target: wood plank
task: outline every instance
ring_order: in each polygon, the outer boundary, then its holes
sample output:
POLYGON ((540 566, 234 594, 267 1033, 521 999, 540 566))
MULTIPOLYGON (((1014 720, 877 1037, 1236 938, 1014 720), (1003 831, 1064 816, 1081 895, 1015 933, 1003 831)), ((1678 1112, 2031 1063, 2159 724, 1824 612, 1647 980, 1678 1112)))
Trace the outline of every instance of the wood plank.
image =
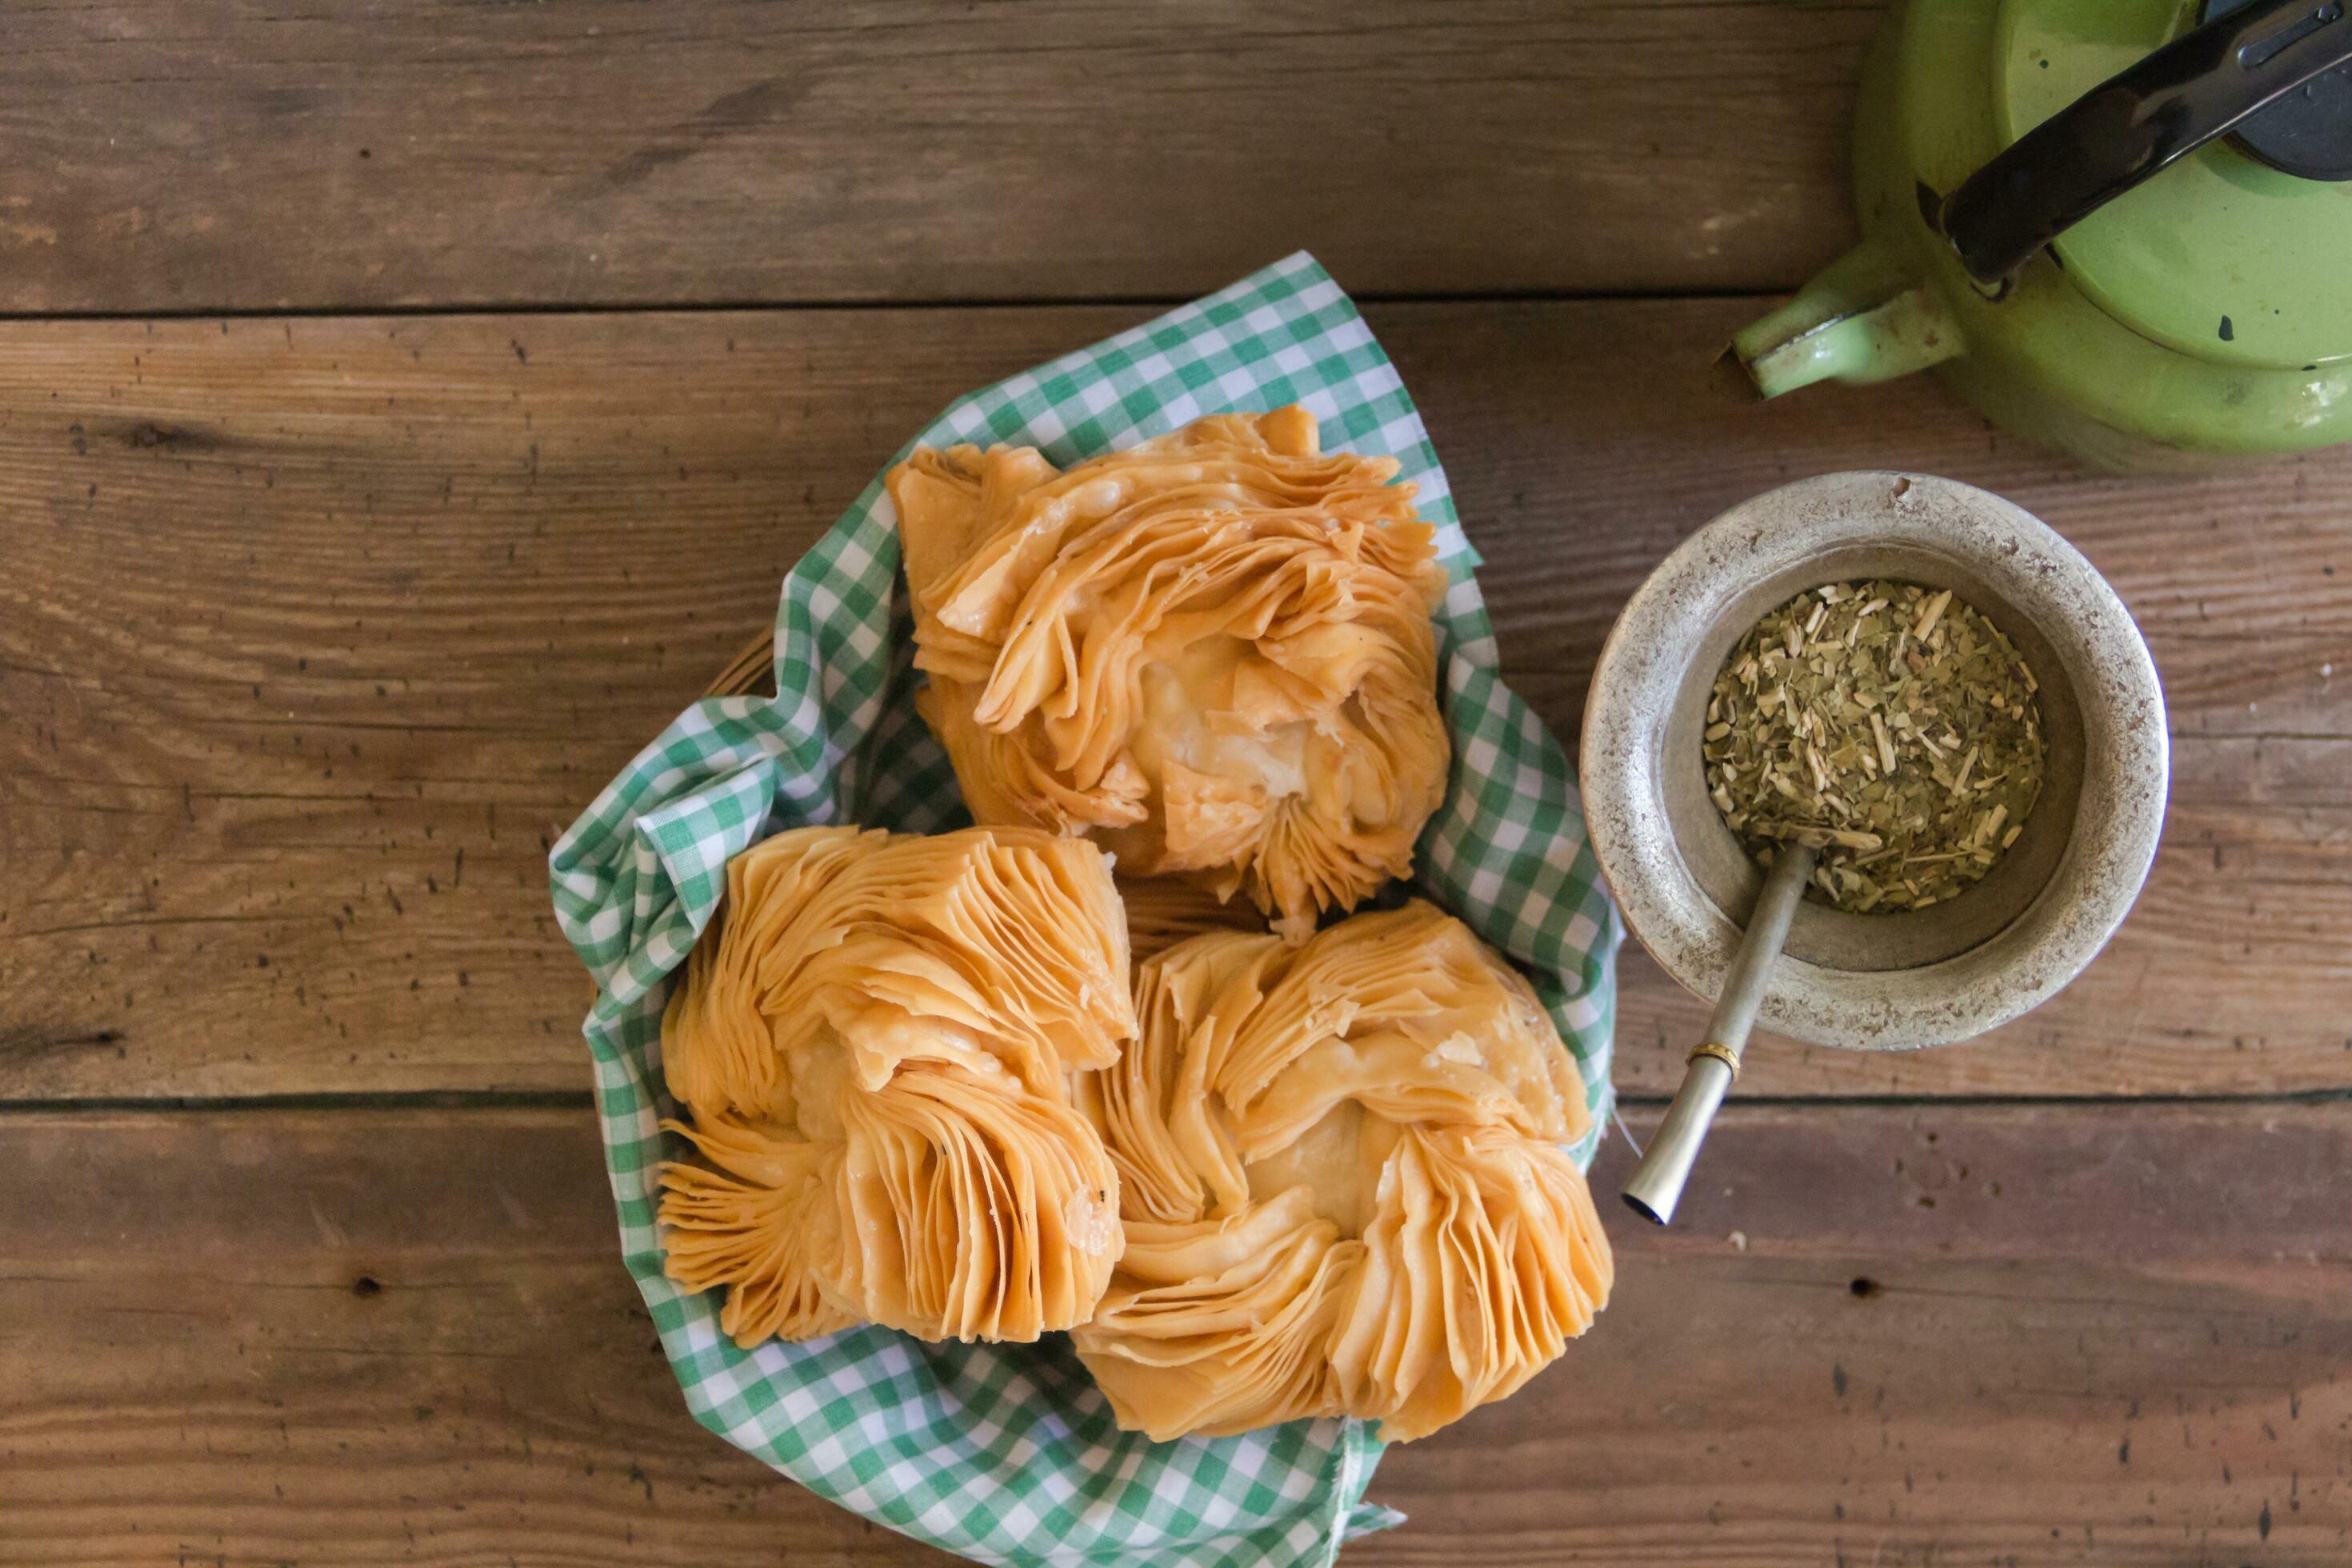
MULTIPOLYGON (((779 574, 911 431, 954 395, 1134 321, 1138 309, 1094 308, 0 324, 0 1096, 14 1098, 584 1088, 583 980, 546 911, 544 846, 629 754, 704 686, 767 615, 779 574)), ((1759 1094, 2263 1093, 2352 1086, 2343 1002, 2352 963, 2352 536, 2344 531, 2352 450, 2193 480, 2094 476, 1990 430, 1927 378, 1750 407, 1707 397, 1708 360, 1754 300, 1381 306, 1372 316, 1424 407, 1478 543, 1511 679, 1568 737, 1605 628, 1639 578, 1691 527, 1744 495, 1810 471, 1892 462, 1988 484, 2050 517, 2108 573, 2146 626, 2172 697, 2178 773, 2169 836, 2147 898, 2114 948, 2061 999, 1979 1046, 1898 1058, 1762 1048, 1742 1090, 1759 1094)), ((1703 1010, 1628 957, 1621 1081, 1637 1094, 1670 1088, 1703 1010)))
MULTIPOLYGON (((1385 1459, 1373 1495, 1411 1513, 1406 1528, 1349 1551, 1357 1564, 1706 1563, 1729 1568, 1853 1563, 2337 1564, 2352 1553, 2352 1225, 2333 1176, 2352 1163, 2352 1106, 1733 1109, 1719 1126, 1683 1226, 1661 1234, 1607 1209, 1620 1255, 1620 1292, 1593 1334, 1517 1397, 1385 1459)), ((621 1268, 586 1110, 12 1113, 0 1125, 0 1562, 68 1565, 136 1561, 612 1564, 941 1562, 816 1502, 691 1423, 621 1268)))
POLYGON ((1102 7, 1075 0, 950 8, 892 0, 797 7, 730 0, 674 7, 593 0, 544 7, 450 1, 287 7, 254 0, 59 0, 10 10, 0 89, 0 312, 67 312, 494 305, 1193 297, 1304 245, 1355 289, 1385 294, 1791 287, 1851 241, 1846 139, 1854 80, 1881 0, 1546 4, 1544 0, 1382 0, 1346 10, 1254 1, 1102 7))
POLYGON ((506 1563, 593 1563, 948 1562, 819 1501, 694 1425, 620 1257, 591 1113, 573 1111, 178 1114, 15 1118, 0 1124, 0 1205, 12 1241, 0 1288, 0 1563, 50 1565, 134 1562, 506 1563))

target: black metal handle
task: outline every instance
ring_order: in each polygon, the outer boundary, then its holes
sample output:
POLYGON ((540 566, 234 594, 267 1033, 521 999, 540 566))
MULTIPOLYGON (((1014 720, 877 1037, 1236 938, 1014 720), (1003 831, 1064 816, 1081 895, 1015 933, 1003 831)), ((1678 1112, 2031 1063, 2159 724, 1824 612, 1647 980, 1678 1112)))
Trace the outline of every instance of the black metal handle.
POLYGON ((1968 273, 1980 287, 1998 295, 2038 249, 2091 213, 2278 98, 2352 58, 2352 22, 2343 0, 2257 0, 2190 30, 2098 87, 2027 133, 1943 199, 1921 186, 1922 210, 1952 244, 1968 273))

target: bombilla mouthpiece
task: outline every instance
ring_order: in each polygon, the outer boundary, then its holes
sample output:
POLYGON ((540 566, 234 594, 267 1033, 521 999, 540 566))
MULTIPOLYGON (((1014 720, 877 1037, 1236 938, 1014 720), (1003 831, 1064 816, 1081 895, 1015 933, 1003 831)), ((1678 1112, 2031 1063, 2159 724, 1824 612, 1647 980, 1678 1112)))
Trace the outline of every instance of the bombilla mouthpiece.
POLYGON ((1733 1072, 1719 1058, 1706 1055, 1694 1057, 1666 1115, 1622 1192, 1625 1201, 1635 1213, 1661 1226, 1671 1222, 1712 1121, 1732 1082, 1733 1072))
POLYGON ((1781 850, 1765 882, 1712 1016, 1707 1039, 1690 1053, 1685 1077, 1665 1117, 1622 1192, 1626 1203, 1638 1214, 1662 1226, 1671 1221, 1714 1118, 1738 1071, 1739 1057, 1765 994, 1769 973, 1786 942, 1789 927, 1817 856, 1814 846, 1794 842, 1781 850))

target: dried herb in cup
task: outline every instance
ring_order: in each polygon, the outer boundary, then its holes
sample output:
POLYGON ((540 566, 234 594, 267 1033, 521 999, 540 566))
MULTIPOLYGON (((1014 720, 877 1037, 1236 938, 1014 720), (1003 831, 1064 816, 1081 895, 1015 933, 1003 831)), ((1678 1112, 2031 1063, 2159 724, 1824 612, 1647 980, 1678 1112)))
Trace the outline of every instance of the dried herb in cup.
POLYGON ((1831 584, 1801 594, 1762 618, 1733 650, 1714 685, 1704 737, 1706 780, 1714 803, 1759 863, 1769 866, 1777 846, 1802 830, 1829 837, 1808 895, 1848 912, 1888 912, 1925 908, 1953 897, 1982 877, 2021 835, 2043 783, 2045 748, 2034 676, 2011 643, 1978 612, 1947 591, 1883 580, 1831 584))

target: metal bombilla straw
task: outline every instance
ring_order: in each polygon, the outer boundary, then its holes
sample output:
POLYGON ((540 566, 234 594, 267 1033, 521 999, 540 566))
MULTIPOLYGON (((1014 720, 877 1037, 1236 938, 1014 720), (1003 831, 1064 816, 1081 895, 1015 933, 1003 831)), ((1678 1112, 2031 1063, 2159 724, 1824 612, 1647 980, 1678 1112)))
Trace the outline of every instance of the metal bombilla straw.
POLYGON ((1690 1052, 1684 1079, 1667 1113, 1622 1194, 1633 1211, 1661 1226, 1670 1223, 1712 1121, 1738 1072, 1740 1056, 1762 1001, 1771 969, 1781 953, 1795 910, 1816 860, 1818 844, 1796 840, 1782 847, 1767 877, 1714 1010, 1706 1041, 1690 1052))

